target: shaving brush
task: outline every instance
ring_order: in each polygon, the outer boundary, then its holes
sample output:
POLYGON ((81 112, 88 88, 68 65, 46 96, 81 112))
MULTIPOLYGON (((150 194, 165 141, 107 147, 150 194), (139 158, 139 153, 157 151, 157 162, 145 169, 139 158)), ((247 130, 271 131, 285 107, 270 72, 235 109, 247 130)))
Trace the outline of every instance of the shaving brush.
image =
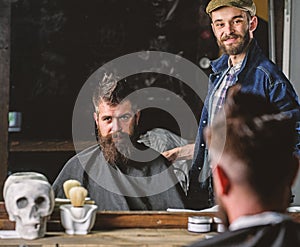
POLYGON ((79 181, 75 180, 68 180, 64 182, 63 187, 64 192, 67 199, 70 199, 69 192, 71 188, 81 186, 81 183, 79 181))
POLYGON ((72 213, 75 218, 83 218, 85 213, 85 210, 83 206, 84 206, 85 200, 86 197, 88 192, 87 191, 84 187, 78 186, 74 186, 76 187, 72 187, 69 191, 70 200, 72 205, 71 209, 70 209, 72 213))

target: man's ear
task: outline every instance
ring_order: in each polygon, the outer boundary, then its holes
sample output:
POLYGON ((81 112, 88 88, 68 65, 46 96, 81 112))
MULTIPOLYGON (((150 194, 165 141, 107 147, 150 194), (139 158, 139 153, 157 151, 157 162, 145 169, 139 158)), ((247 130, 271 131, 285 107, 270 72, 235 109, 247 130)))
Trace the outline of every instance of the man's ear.
POLYGON ((258 25, 258 20, 257 16, 252 16, 250 22, 249 30, 252 32, 254 32, 256 29, 258 25))
POLYGON ((215 29, 213 23, 211 23, 212 30, 215 36, 216 36, 215 29))
POLYGON ((140 111, 137 111, 135 115, 136 115, 136 125, 138 125, 140 117, 140 111))
POLYGON ((96 112, 94 112, 93 115, 95 121, 97 126, 98 126, 98 116, 96 112))
POLYGON ((219 182, 220 190, 219 192, 224 195, 227 195, 230 189, 230 180, 228 176, 224 170, 223 168, 218 165, 217 165, 215 169, 217 170, 215 171, 217 174, 219 182))

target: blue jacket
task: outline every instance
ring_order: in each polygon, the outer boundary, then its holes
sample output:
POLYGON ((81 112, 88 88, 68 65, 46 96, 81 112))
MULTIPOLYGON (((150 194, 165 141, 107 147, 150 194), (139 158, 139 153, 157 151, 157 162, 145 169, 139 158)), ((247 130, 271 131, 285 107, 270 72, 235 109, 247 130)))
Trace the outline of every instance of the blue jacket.
MULTIPOLYGON (((235 83, 241 83, 241 91, 257 94, 267 98, 271 102, 275 104, 281 111, 290 112, 300 122, 300 109, 298 97, 292 85, 280 69, 265 56, 259 47, 255 39, 253 39, 250 45, 249 49, 243 62, 240 71, 236 74, 235 83)), ((190 173, 189 199, 191 203, 190 208, 204 208, 213 204, 213 192, 211 186, 211 179, 209 167, 203 166, 204 162, 205 152, 207 152, 206 145, 203 136, 203 130, 210 118, 209 110, 211 109, 211 105, 210 96, 214 94, 219 85, 222 81, 223 74, 228 70, 228 62, 229 56, 225 54, 218 59, 212 62, 211 64, 213 72, 209 78, 208 93, 205 100, 199 124, 198 133, 196 138, 194 156, 192 166, 190 173), (199 176, 202 169, 201 175, 207 182, 199 184, 199 176)))

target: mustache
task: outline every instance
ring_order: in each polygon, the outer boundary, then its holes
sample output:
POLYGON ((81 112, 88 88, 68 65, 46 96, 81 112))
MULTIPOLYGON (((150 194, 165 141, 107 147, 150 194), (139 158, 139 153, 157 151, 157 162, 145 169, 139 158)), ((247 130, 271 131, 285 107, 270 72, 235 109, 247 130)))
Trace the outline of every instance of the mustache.
POLYGON ((236 39, 241 37, 241 36, 236 34, 232 34, 230 35, 226 35, 221 38, 221 41, 225 41, 232 38, 236 39))
POLYGON ((107 137, 110 139, 114 139, 117 138, 119 139, 128 137, 130 136, 126 133, 122 132, 115 132, 111 134, 110 133, 107 137))
POLYGON ((98 137, 98 142, 103 145, 109 145, 115 147, 117 147, 118 145, 119 148, 127 146, 133 144, 134 146, 138 138, 138 136, 134 135, 129 135, 128 133, 124 132, 117 132, 109 134, 105 137, 100 135, 98 137), (121 144, 120 142, 121 140, 121 144))

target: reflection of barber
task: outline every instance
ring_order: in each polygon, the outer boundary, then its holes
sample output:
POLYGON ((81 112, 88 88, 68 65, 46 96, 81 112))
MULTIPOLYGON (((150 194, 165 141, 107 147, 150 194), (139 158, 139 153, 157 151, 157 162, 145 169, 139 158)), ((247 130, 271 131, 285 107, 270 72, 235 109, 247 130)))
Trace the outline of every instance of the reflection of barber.
POLYGON ((69 160, 55 181, 53 185, 56 197, 64 197, 63 188, 63 184, 66 180, 73 179, 79 180, 89 193, 89 197, 95 201, 99 210, 165 210, 170 207, 177 208, 184 208, 184 201, 185 195, 174 173, 173 169, 165 158, 155 151, 137 142, 137 132, 136 128, 139 120, 139 112, 133 103, 131 99, 125 97, 130 93, 129 87, 130 83, 125 84, 126 80, 119 81, 114 75, 110 75, 103 78, 94 94, 93 101, 95 109, 94 117, 98 131, 98 138, 99 144, 86 149, 81 152, 69 160), (149 159, 150 156, 154 158, 149 159))
POLYGON ((216 201, 219 205, 220 211, 224 225, 229 227, 229 231, 214 237, 206 241, 201 241, 191 246, 249 246, 300 246, 300 224, 293 221, 288 215, 284 214, 288 205, 291 185, 295 179, 299 165, 298 161, 293 154, 294 150, 295 120, 290 116, 280 112, 275 106, 260 96, 239 91, 239 86, 236 85, 230 89, 224 106, 225 114, 218 114, 212 124, 205 131, 205 138, 208 144, 210 165, 213 173, 216 201))
POLYGON ((226 92, 229 87, 237 83, 241 84, 241 90, 263 96, 269 101, 273 103, 282 111, 290 111, 299 122, 300 116, 300 111, 298 98, 291 84, 281 71, 270 61, 264 56, 256 41, 253 37, 253 33, 258 25, 258 20, 255 15, 256 11, 256 7, 252 0, 211 0, 207 6, 206 11, 210 16, 212 21, 211 25, 219 46, 225 54, 211 64, 213 72, 210 76, 208 94, 206 98, 202 112, 198 133, 195 144, 195 148, 191 173, 191 178, 188 196, 191 203, 191 208, 203 208, 208 206, 212 206, 214 202, 210 176, 210 170, 207 163, 206 146, 203 137, 203 130, 205 126, 211 124, 215 115, 222 107, 226 96, 226 92))

